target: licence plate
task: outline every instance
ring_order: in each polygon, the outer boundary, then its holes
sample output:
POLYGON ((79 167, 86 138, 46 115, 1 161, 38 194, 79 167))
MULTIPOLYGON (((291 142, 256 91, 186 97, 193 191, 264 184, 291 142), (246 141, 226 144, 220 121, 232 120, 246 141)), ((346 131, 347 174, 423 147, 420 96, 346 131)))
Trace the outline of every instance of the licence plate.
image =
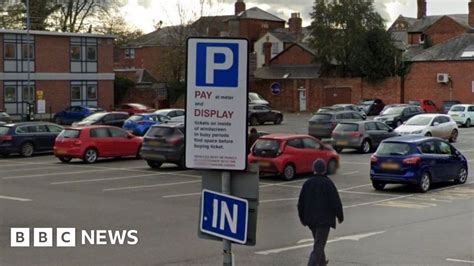
POLYGON ((455 114, 451 114, 452 117, 457 117, 459 115, 455 114))
POLYGON ((341 145, 339 146, 347 145, 350 143, 347 141, 336 141, 336 145, 341 145))
POLYGON ((149 141, 149 143, 148 141, 149 145, 157 147, 158 147, 162 144, 158 141, 149 141))
POLYGON ((66 154, 66 151, 63 149, 59 149, 55 152, 58 154, 66 154))
POLYGON ((259 165, 262 167, 268 167, 272 164, 270 162, 264 161, 259 161, 259 165))
POLYGON ((400 165, 396 163, 382 163, 381 165, 382 169, 391 170, 396 170, 400 169, 400 165))

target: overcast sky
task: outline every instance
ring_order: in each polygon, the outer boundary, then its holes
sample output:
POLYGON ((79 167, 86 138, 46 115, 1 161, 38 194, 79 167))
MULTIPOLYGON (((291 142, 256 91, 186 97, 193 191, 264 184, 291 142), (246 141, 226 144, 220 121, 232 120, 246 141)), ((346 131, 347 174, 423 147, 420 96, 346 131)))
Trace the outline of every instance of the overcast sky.
MULTIPOLYGON (((153 26, 157 21, 162 21, 165 26, 172 25, 180 23, 180 17, 187 21, 193 20, 200 16, 201 12, 204 15, 222 15, 233 14, 235 0, 128 0, 127 4, 122 8, 122 11, 128 21, 133 25, 147 33, 153 31, 153 26), (200 8, 200 1, 205 1, 204 9, 200 8), (180 5, 182 8, 181 17, 179 10, 180 5)), ((247 8, 258 7, 280 17, 281 18, 287 20, 292 12, 299 12, 303 19, 303 23, 305 26, 310 24, 310 14, 314 0, 244 0, 247 8)), ((416 17, 416 0, 374 0, 376 8, 387 21, 388 26, 400 14, 411 17, 416 17)), ((427 15, 454 14, 468 14, 468 0, 427 0, 427 15)))

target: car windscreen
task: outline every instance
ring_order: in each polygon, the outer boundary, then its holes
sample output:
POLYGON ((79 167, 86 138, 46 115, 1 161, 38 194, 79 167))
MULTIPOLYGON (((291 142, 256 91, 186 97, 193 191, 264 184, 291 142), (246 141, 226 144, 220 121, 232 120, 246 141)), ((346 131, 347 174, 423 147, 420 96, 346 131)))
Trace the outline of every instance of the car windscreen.
POLYGON ((354 132, 359 130, 359 126, 358 124, 346 123, 342 123, 338 124, 334 130, 334 131, 339 132, 354 132))
POLYGON ((155 137, 165 137, 173 135, 175 131, 174 128, 164 127, 153 127, 147 132, 146 136, 155 137))
POLYGON ((391 107, 383 111, 383 115, 398 115, 402 113, 404 109, 404 107, 391 107))
POLYGON ((136 122, 139 121, 143 120, 144 117, 140 115, 134 115, 130 117, 129 120, 136 122))
POLYGON ((409 101, 408 104, 420 106, 421 105, 420 101, 409 101))
POLYGON ((10 128, 8 127, 0 126, 0 136, 5 135, 7 134, 10 128))
POLYGON ((319 113, 315 115, 309 120, 312 122, 326 122, 331 120, 332 116, 331 114, 319 113))
POLYGON ((97 113, 93 114, 83 119, 83 121, 97 121, 99 120, 107 114, 105 113, 97 113))
POLYGON ((388 143, 382 143, 380 147, 378 148, 376 153, 377 155, 386 156, 404 156, 409 154, 411 150, 410 144, 402 143, 386 142, 388 143))
POLYGON ((466 108, 467 107, 461 106, 453 106, 450 110, 450 111, 457 112, 464 112, 466 108))
POLYGON ((267 139, 258 139, 255 144, 253 148, 253 153, 258 156, 267 157, 273 157, 277 156, 279 149, 280 145, 280 141, 279 140, 267 139))
POLYGON ((422 126, 427 125, 431 122, 432 118, 433 117, 425 116, 416 116, 414 117, 413 117, 406 122, 406 125, 418 126, 422 126))
POLYGON ((255 93, 249 93, 249 98, 252 100, 263 100, 263 99, 262 96, 261 98, 259 94, 255 93))
POLYGON ((78 138, 80 134, 80 130, 72 129, 65 129, 59 134, 58 138, 78 138))

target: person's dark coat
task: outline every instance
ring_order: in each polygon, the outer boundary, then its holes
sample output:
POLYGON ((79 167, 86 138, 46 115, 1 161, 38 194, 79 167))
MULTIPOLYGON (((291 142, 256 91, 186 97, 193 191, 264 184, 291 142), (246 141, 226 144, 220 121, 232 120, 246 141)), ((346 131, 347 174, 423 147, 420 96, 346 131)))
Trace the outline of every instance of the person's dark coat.
POLYGON ((329 227, 336 228, 336 217, 341 224, 344 219, 342 204, 336 187, 332 181, 326 176, 316 176, 307 180, 304 184, 301 190, 298 203, 298 210, 301 223, 306 226, 313 227, 329 227))
POLYGON ((250 151, 250 149, 259 137, 259 135, 257 131, 253 132, 252 131, 249 135, 248 140, 248 151, 250 151))

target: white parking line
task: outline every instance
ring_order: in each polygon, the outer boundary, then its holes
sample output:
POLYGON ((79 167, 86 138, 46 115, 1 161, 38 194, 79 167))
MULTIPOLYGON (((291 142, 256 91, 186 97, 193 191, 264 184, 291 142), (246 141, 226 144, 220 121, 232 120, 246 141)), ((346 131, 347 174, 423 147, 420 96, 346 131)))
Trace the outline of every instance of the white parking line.
POLYGON ((342 165, 347 164, 362 165, 367 165, 368 167, 369 163, 370 162, 348 162, 344 161, 340 163, 342 165))
POLYGON ((18 169, 8 170, 1 170, 2 175, 4 173, 16 172, 25 171, 33 171, 40 170, 51 169, 58 168, 58 166, 44 166, 46 167, 29 168, 18 169))
POLYGON ((394 197, 382 200, 373 201, 356 204, 342 207, 345 209, 350 208, 363 206, 377 204, 375 203, 380 203, 388 201, 400 199, 410 197, 416 194, 408 194, 410 195, 405 195, 397 197, 394 197))
POLYGON ((119 180, 135 178, 142 177, 153 176, 160 175, 158 174, 145 174, 147 175, 143 175, 127 176, 121 177, 101 178, 93 179, 75 180, 71 181, 53 182, 49 184, 51 185, 55 185, 74 184, 82 183, 97 182, 108 181, 115 180, 119 180))
POLYGON ((373 184, 363 184, 365 185, 360 185, 346 188, 340 189, 339 192, 344 191, 351 190, 356 188, 367 187, 365 186, 370 186, 373 184))
POLYGON ((0 199, 10 200, 17 201, 25 202, 32 201, 31 199, 21 198, 16 197, 4 196, 0 195, 0 199))
POLYGON ((342 175, 344 176, 351 175, 359 173, 359 171, 353 171, 351 172, 343 173, 342 175))
POLYGON ((140 189, 149 188, 160 187, 178 185, 183 184, 187 184, 201 182, 201 180, 195 180, 191 181, 179 182, 172 183, 168 183, 149 185, 133 186, 123 187, 111 188, 103 189, 103 192, 114 191, 129 190, 140 189))
POLYGON ((446 261, 457 262, 469 264, 474 264, 474 261, 463 260, 457 259, 447 258, 446 261))
POLYGON ((266 203, 273 202, 288 201, 292 201, 300 199, 298 198, 282 198, 280 199, 274 199, 264 200, 260 200, 259 203, 266 203))
POLYGON ((162 196, 162 198, 174 198, 181 197, 192 196, 196 196, 201 195, 201 192, 196 192, 198 193, 192 193, 180 194, 170 195, 162 196))
POLYGON ((100 169, 98 170, 79 171, 73 172, 50 173, 40 174, 31 175, 17 176, 4 177, 1 179, 5 180, 16 179, 24 178, 41 177, 45 177, 63 175, 67 175, 78 174, 89 173, 98 172, 109 171, 105 169, 100 169))
POLYGON ((370 192, 366 192, 352 191, 342 190, 344 191, 339 190, 339 193, 341 193, 355 194, 368 195, 380 196, 389 197, 393 197, 392 195, 380 193, 370 192))

